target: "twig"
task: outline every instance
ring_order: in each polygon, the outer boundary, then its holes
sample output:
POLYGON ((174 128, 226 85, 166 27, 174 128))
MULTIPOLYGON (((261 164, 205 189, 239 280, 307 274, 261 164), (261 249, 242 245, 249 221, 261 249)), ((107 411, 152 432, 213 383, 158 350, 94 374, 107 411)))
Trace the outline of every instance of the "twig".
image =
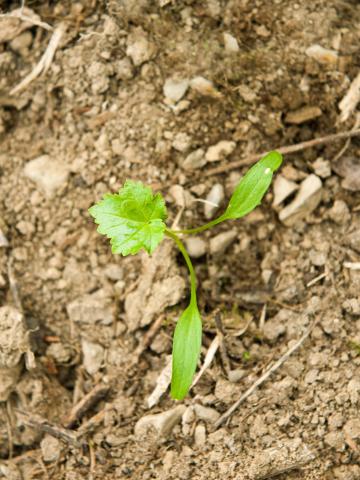
POLYGON ((202 366, 194 379, 190 388, 193 388, 198 382, 206 370, 210 365, 219 347, 219 338, 217 335, 213 340, 208 349, 202 366))
POLYGON ((322 272, 324 273, 320 274, 307 283, 306 286, 308 288, 314 285, 318 282, 320 281, 328 275, 328 272, 322 272))
POLYGON ((224 328, 222 323, 221 314, 219 310, 218 310, 215 315, 215 322, 217 333, 217 335, 219 339, 219 346, 220 354, 223 366, 226 373, 227 377, 229 377, 229 373, 231 370, 231 363, 228 355, 227 352, 225 341, 225 335, 224 328))
POLYGON ((9 283, 10 289, 13 299, 15 306, 20 312, 23 312, 22 304, 20 298, 19 292, 16 279, 13 271, 12 258, 10 258, 7 264, 8 276, 9 283))
POLYGON ((76 404, 72 409, 68 416, 63 422, 64 428, 72 428, 85 414, 89 410, 97 404, 100 400, 106 396, 109 391, 110 387, 106 385, 98 384, 76 404))
POLYGON ((42 73, 46 73, 49 68, 51 64, 62 37, 66 30, 66 26, 65 23, 60 23, 54 31, 52 35, 49 43, 43 55, 38 63, 32 71, 14 88, 10 91, 10 95, 13 95, 24 89, 35 79, 42 73))
POLYGON ((48 31, 53 31, 53 27, 47 23, 36 19, 22 13, 22 11, 24 7, 22 6, 20 10, 17 11, 20 13, 14 13, 0 14, 0 18, 15 18, 31 24, 42 28, 48 31))
POLYGON ((89 441, 88 445, 89 449, 90 461, 90 467, 89 480, 93 480, 96 466, 96 457, 94 447, 92 441, 89 441))
POLYGON ((297 350, 303 343, 309 335, 314 325, 314 322, 306 331, 303 335, 282 357, 261 376, 234 404, 218 419, 214 426, 217 428, 224 423, 247 398, 262 384, 297 350))
POLYGON ((63 441, 77 448, 86 447, 87 443, 79 441, 75 433, 69 430, 51 423, 49 421, 38 415, 28 413, 17 409, 16 412, 17 416, 28 426, 34 429, 39 430, 63 441))
MULTIPOLYGON (((348 131, 317 138, 309 141, 303 142, 297 144, 278 148, 277 151, 283 154, 288 154, 297 152, 320 145, 331 143, 338 140, 354 137, 360 135, 360 129, 348 131)), ((222 173, 244 166, 249 165, 265 155, 267 152, 254 154, 240 160, 233 161, 212 169, 202 172, 202 175, 210 176, 222 173)))
MULTIPOLYGON (((346 141, 344 145, 340 150, 335 156, 332 160, 332 162, 336 163, 343 155, 346 151, 350 145, 351 141, 351 140, 350 136, 346 141)), ((360 113, 357 113, 354 125, 352 129, 354 131, 358 129, 360 125, 360 113)))
POLYGON ((266 317, 267 308, 267 304, 265 303, 262 309, 259 321, 259 330, 262 332, 264 328, 266 317))

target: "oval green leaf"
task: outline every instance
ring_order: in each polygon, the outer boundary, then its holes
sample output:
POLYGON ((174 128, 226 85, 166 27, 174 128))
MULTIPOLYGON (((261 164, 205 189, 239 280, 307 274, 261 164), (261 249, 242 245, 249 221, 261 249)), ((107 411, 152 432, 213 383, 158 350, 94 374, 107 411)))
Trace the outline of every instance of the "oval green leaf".
POLYGON ((250 169, 240 181, 233 194, 226 210, 221 217, 222 220, 231 219, 236 219, 244 216, 248 214, 260 204, 263 197, 267 191, 272 181, 273 174, 280 166, 282 162, 282 155, 276 151, 272 151, 265 156, 250 169))
POLYGON ((187 394, 191 385, 196 368, 201 348, 202 324, 200 314, 195 303, 191 303, 184 311, 178 321, 176 327, 173 341, 172 364, 171 397, 177 400, 182 400, 187 394))

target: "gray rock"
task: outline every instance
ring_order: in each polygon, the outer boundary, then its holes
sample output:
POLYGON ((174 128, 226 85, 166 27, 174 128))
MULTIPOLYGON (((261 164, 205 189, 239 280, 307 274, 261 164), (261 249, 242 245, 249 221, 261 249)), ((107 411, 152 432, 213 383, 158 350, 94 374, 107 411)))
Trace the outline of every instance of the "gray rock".
POLYGON ((194 443, 196 447, 200 448, 204 446, 206 442, 206 429, 204 425, 200 424, 195 427, 194 436, 194 443))
POLYGON ((59 459, 61 452, 61 444, 59 440, 50 435, 46 434, 42 440, 40 444, 41 451, 44 462, 48 463, 57 461, 59 459))
POLYGON ((215 409, 198 404, 194 404, 194 410, 197 418, 206 422, 210 423, 214 423, 219 419, 220 415, 215 409))
POLYGON ((346 203, 342 200, 336 200, 331 208, 328 213, 328 217, 333 221, 338 224, 341 225, 345 224, 349 222, 351 218, 351 215, 348 207, 346 203))
POLYGON ((322 111, 319 107, 315 106, 306 106, 294 111, 290 112, 286 115, 285 120, 286 123, 298 125, 307 122, 316 118, 322 115, 322 111))
POLYGON ((236 230, 229 230, 229 231, 221 233, 214 237, 210 239, 210 253, 213 254, 219 254, 224 252, 234 241, 238 236, 238 234, 236 230))
POLYGON ((226 52, 232 53, 236 53, 240 51, 240 49, 236 38, 229 33, 225 32, 223 35, 224 43, 224 45, 226 52))
POLYGON ((313 174, 311 174, 301 183, 300 188, 294 200, 280 212, 279 217, 282 222, 287 226, 291 226, 295 224, 300 220, 304 219, 308 215, 317 207, 321 200, 322 192, 322 183, 319 177, 313 174))
POLYGON ((113 324, 115 312, 114 307, 110 299, 99 295, 96 292, 92 294, 86 294, 74 300, 74 301, 67 305, 67 312, 71 320, 76 323, 94 324, 98 322, 107 325, 113 324))
POLYGON ((0 230, 0 248, 5 248, 9 246, 9 243, 5 235, 1 229, 0 230))
POLYGON ((179 423, 186 409, 185 405, 180 405, 172 409, 158 414, 144 416, 136 423, 134 431, 136 437, 140 439, 145 437, 154 432, 158 436, 165 437, 169 435, 173 429, 175 425, 179 423))
POLYGON ((101 345, 87 341, 87 340, 83 339, 81 343, 82 347, 83 357, 83 364, 86 371, 91 375, 93 375, 99 371, 102 365, 104 358, 104 349, 101 345))
POLYGON ((164 95, 169 101, 173 103, 177 103, 184 96, 186 92, 189 87, 189 79, 178 79, 168 78, 165 82, 163 87, 163 91, 164 95))
POLYGON ((212 162, 219 161, 225 158, 231 154, 234 150, 236 147, 236 142, 232 141, 231 141, 224 140, 220 141, 216 144, 208 148, 205 157, 208 162, 212 162))
POLYGON ((313 164, 314 172, 316 175, 322 178, 327 178, 331 176, 331 166, 329 161, 325 160, 321 157, 320 157, 316 159, 316 160, 313 164))
POLYGON ((204 210, 205 216, 208 220, 212 219, 224 200, 224 189, 221 184, 217 183, 218 184, 214 184, 206 198, 206 202, 204 206, 204 210))
POLYGON ((274 196, 273 205, 274 207, 279 205, 295 191, 299 188, 295 182, 291 181, 284 177, 280 174, 277 174, 273 186, 274 196))
POLYGON ((187 156, 182 164, 182 167, 186 170, 195 170, 200 168, 204 166, 207 162, 205 158, 205 153, 203 149, 200 148, 192 152, 187 156))
POLYGON ((185 240, 185 244, 190 257, 195 258, 199 258, 205 254, 207 250, 207 245, 205 241, 201 238, 199 237, 190 237, 185 240))
POLYGON ((69 167, 57 160, 53 159, 48 155, 44 155, 30 161, 25 165, 24 170, 25 175, 36 184, 38 188, 44 192, 47 197, 51 197, 55 195, 56 191, 66 184, 69 173, 69 167))
POLYGON ((116 75, 119 80, 128 80, 134 77, 134 69, 132 64, 129 58, 128 57, 124 57, 124 58, 115 63, 114 66, 115 71, 116 75))

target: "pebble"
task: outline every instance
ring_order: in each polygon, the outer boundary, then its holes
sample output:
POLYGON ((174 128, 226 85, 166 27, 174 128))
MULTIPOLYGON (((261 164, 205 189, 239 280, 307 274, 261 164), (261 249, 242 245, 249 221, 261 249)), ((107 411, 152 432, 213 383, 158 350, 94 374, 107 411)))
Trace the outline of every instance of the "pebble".
POLYGON ((203 149, 200 148, 192 152, 187 156, 182 164, 182 167, 186 170, 195 170, 200 168, 204 166, 207 162, 206 158, 205 157, 205 153, 203 149))
POLYGON ((349 298, 344 301, 342 306, 345 311, 353 315, 359 316, 360 314, 360 300, 357 298, 349 298))
POLYGON ((298 221, 303 219, 315 209, 321 201, 322 193, 322 183, 319 177, 311 173, 300 185, 300 188, 294 200, 290 204, 280 211, 279 218, 286 226, 291 226, 297 223, 298 221))
POLYGON ((188 151, 191 146, 191 137, 187 134, 183 132, 180 132, 176 134, 175 138, 172 143, 172 147, 176 150, 183 153, 187 151, 188 151))
POLYGON ((240 51, 240 50, 237 39, 229 33, 225 32, 224 32, 223 36, 224 42, 224 46, 226 51, 230 53, 236 53, 240 51))
POLYGON ((204 425, 200 424, 195 427, 194 436, 194 442, 195 446, 200 448, 204 446, 206 442, 206 429, 204 425))
POLYGON ((243 379, 246 375, 247 374, 246 370, 242 369, 233 369, 235 370, 230 370, 228 374, 229 381, 233 383, 236 383, 243 379))
POLYGON ((124 272, 122 267, 114 263, 110 263, 105 267, 104 272, 105 276, 109 279, 114 281, 118 281, 123 279, 124 272))
POLYGON ((5 248, 9 246, 9 243, 5 235, 1 229, 0 230, 0 248, 5 248))
POLYGON ((126 55, 130 57, 132 61, 135 66, 139 66, 148 61, 155 55, 156 51, 155 45, 149 41, 146 34, 142 28, 138 27, 133 30, 129 36, 127 46, 126 55))
POLYGON ((206 198, 206 202, 204 206, 204 210, 205 218, 209 220, 213 218, 215 214, 218 210, 222 203, 224 199, 224 188, 221 184, 217 183, 211 189, 209 193, 206 198))
POLYGON ((339 452, 344 451, 345 449, 344 433, 336 431, 332 431, 325 435, 324 440, 325 444, 329 446, 339 452))
POLYGON ((104 358, 104 349, 101 345, 87 341, 87 340, 83 339, 81 343, 82 347, 83 357, 83 364, 86 371, 91 375, 93 375, 99 371, 102 365, 104 358))
POLYGON ((316 159, 316 160, 313 164, 314 173, 320 177, 323 178, 327 178, 331 176, 331 166, 329 161, 324 159, 320 157, 316 159))
POLYGON ((66 184, 69 173, 69 168, 58 160, 53 159, 48 155, 43 155, 28 162, 27 163, 24 168, 24 174, 37 185, 38 188, 44 192, 46 196, 50 198, 55 195, 56 191, 66 184))
POLYGON ((61 452, 61 445, 60 441, 56 438, 47 434, 46 434, 42 440, 40 444, 43 459, 45 463, 49 463, 57 461, 59 459, 61 452))
POLYGON ((67 305, 67 312, 71 321, 76 323, 93 324, 98 322, 105 325, 109 325, 113 324, 115 316, 114 307, 110 299, 101 295, 97 292, 90 294, 86 294, 76 299, 67 305))
POLYGON ((31 46, 33 39, 31 32, 27 31, 25 31, 11 41, 9 45, 12 50, 19 53, 26 53, 27 49, 31 46))
POLYGON ((360 164, 358 160, 358 157, 354 155, 355 156, 349 156, 343 157, 333 164, 333 169, 339 176, 343 177, 341 184, 342 187, 347 190, 356 192, 360 190, 360 164))
POLYGON ((72 351, 70 347, 59 342, 55 343, 51 343, 47 349, 46 351, 46 355, 53 358, 56 362, 60 364, 64 364, 68 363, 71 359, 72 355, 72 351))
POLYGON ((205 241, 201 238, 200 237, 196 237, 190 236, 192 237, 188 237, 185 241, 186 248, 190 257, 195 258, 199 258, 206 254, 207 249, 207 245, 205 241))
POLYGON ((190 87, 195 91, 200 94, 204 96, 209 96, 213 98, 221 98, 222 94, 215 88, 212 82, 200 76, 198 76, 193 78, 190 82, 190 87))
POLYGON ((165 82, 163 88, 163 92, 166 99, 172 103, 177 103, 185 95, 190 83, 188 79, 178 79, 168 78, 165 82))
POLYGON ((315 106, 306 106, 294 111, 290 112, 286 115, 285 120, 286 123, 298 125, 309 121, 317 118, 323 114, 320 108, 315 106))
POLYGON ((200 404, 195 404, 194 406, 194 410, 197 418, 206 422, 210 423, 214 423, 219 419, 220 415, 215 409, 208 407, 206 407, 200 404))
POLYGON ((185 411, 182 417, 182 431, 183 435, 187 436, 191 434, 194 421, 195 421, 195 415, 194 408, 193 406, 189 406, 185 411))
POLYGON ((144 416, 136 423, 134 431, 136 437, 140 439, 146 437, 152 430, 159 436, 165 437, 169 435, 173 429, 175 425, 179 423, 186 409, 185 405, 180 405, 172 409, 158 414, 144 416))
POLYGON ((234 150, 236 147, 236 143, 233 141, 222 140, 215 145, 209 147, 206 153, 205 157, 208 162, 212 162, 219 161, 225 158, 231 154, 234 150))
POLYGON ((263 332, 264 336, 267 340, 271 342, 275 342, 278 338, 286 332, 286 327, 283 321, 282 322, 282 317, 281 310, 279 313, 272 318, 265 322, 265 324, 263 328, 263 332))
POLYGON ((221 233, 210 239, 210 253, 213 254, 217 254, 224 253, 227 248, 233 243, 238 236, 238 232, 237 231, 233 229, 226 232, 221 233))
POLYGON ((316 60, 321 64, 326 65, 333 65, 333 66, 337 65, 338 59, 338 53, 334 50, 324 48, 318 44, 314 44, 307 48, 305 52, 307 56, 316 60))
POLYGON ((333 221, 339 225, 343 225, 348 223, 351 219, 351 215, 348 207, 346 203, 342 200, 335 200, 334 204, 330 210, 328 212, 328 217, 333 221))
POLYGON ((281 174, 277 174, 273 186, 274 195, 273 206, 275 207, 279 205, 294 192, 299 188, 296 183, 284 177, 281 174))
POLYGON ((348 420, 344 426, 343 430, 344 430, 345 435, 355 440, 360 439, 360 418, 353 418, 355 419, 348 420))
POLYGON ((124 58, 119 60, 119 61, 114 63, 114 68, 116 76, 119 80, 128 80, 134 77, 134 68, 129 58, 128 57, 124 57, 124 58))

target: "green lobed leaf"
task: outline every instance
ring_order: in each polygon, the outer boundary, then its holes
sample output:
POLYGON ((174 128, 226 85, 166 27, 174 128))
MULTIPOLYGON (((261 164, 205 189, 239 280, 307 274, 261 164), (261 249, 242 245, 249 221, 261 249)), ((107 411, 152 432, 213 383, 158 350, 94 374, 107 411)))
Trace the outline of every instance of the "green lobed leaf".
POLYGON ((231 198, 227 208, 223 215, 221 216, 222 220, 231 219, 236 219, 245 216, 260 204, 263 197, 267 191, 272 181, 273 174, 280 166, 282 162, 282 155, 276 151, 272 151, 266 155, 258 162, 253 166, 249 170, 241 180, 235 190, 231 198))
POLYGON ((140 182, 136 182, 127 180, 124 185, 117 194, 105 194, 102 200, 90 208, 89 212, 94 218, 96 223, 99 225, 98 232, 106 236, 111 240, 112 252, 116 254, 121 254, 125 256, 131 254, 136 254, 139 250, 143 249, 151 254, 164 237, 165 225, 164 221, 167 215, 164 200, 160 194, 153 195, 151 188, 145 186, 140 182))
POLYGON ((191 385, 196 368, 201 348, 202 324, 199 311, 195 303, 191 303, 182 314, 177 323, 173 340, 172 365, 171 395, 173 399, 182 400, 186 395, 191 385))

